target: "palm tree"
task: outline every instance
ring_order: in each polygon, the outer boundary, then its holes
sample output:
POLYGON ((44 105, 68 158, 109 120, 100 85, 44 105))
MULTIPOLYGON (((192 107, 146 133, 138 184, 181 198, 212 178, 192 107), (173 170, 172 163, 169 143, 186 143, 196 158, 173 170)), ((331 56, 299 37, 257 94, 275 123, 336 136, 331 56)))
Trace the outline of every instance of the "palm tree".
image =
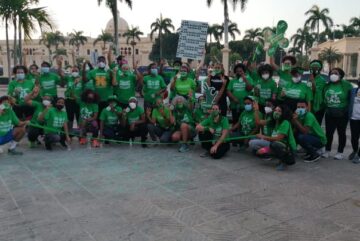
POLYGON ((358 36, 358 32, 353 25, 346 25, 345 24, 341 25, 342 27, 342 31, 344 35, 344 37, 356 37, 358 36))
POLYGON ((304 26, 306 27, 302 28, 299 28, 295 34, 291 37, 291 41, 293 41, 293 45, 294 47, 298 47, 301 51, 302 55, 304 52, 304 47, 307 54, 307 51, 312 45, 314 41, 314 39, 312 35, 309 31, 309 27, 304 26))
POLYGON ((209 26, 207 34, 210 38, 210 43, 212 43, 212 37, 214 37, 215 41, 219 42, 222 38, 223 30, 224 30, 223 26, 222 26, 218 24, 214 24, 210 26, 209 26))
POLYGON ((331 26, 333 25, 333 20, 328 16, 329 12, 329 10, 328 8, 320 9, 319 6, 315 5, 314 5, 311 9, 306 12, 305 11, 305 15, 309 15, 309 17, 305 22, 305 26, 309 26, 312 31, 316 29, 317 29, 317 41, 319 41, 320 27, 320 23, 322 23, 325 27, 327 29, 331 26))
POLYGON ((132 46, 132 50, 133 64, 134 66, 135 60, 135 52, 134 50, 136 43, 135 39, 139 41, 141 41, 140 36, 144 34, 144 33, 140 31, 138 27, 133 27, 123 34, 123 37, 126 37, 126 42, 128 45, 130 40, 131 40, 130 45, 132 46))
POLYGON ((329 69, 331 69, 333 63, 341 61, 342 55, 336 48, 328 47, 330 48, 325 48, 320 52, 319 57, 320 60, 325 61, 329 64, 329 69))
POLYGON ((103 46, 102 49, 105 50, 106 48, 106 43, 111 43, 115 40, 114 39, 113 35, 110 34, 105 32, 103 29, 102 32, 99 36, 98 34, 98 36, 95 40, 93 44, 95 46, 98 42, 102 41, 103 42, 103 46))
POLYGON ((360 17, 354 17, 350 19, 350 22, 353 27, 358 29, 359 31, 360 29, 360 17))
POLYGON ((51 63, 51 56, 52 54, 51 47, 54 46, 56 51, 58 49, 60 44, 64 45, 65 47, 65 42, 66 42, 65 38, 61 32, 57 31, 55 32, 45 32, 43 33, 41 38, 39 44, 43 44, 48 48, 49 52, 49 60, 51 63))
MULTIPOLYGON (((228 8, 229 8, 228 4, 229 4, 228 0, 222 0, 221 2, 223 3, 224 7, 224 40, 225 48, 228 48, 228 44, 229 24, 230 20, 229 17, 229 13, 228 8)), ((244 10, 248 0, 231 0, 230 3, 233 7, 234 12, 235 10, 237 5, 240 4, 241 10, 244 10)), ((207 0, 207 3, 208 7, 211 7, 213 0, 207 0)))
POLYGON ((156 21, 151 24, 151 29, 150 38, 153 39, 153 34, 156 32, 158 32, 158 36, 160 45, 160 58, 161 60, 163 55, 162 46, 162 34, 167 34, 171 33, 170 29, 174 30, 175 29, 172 23, 172 20, 168 18, 162 18, 162 15, 160 15, 160 18, 157 18, 156 21))
MULTIPOLYGON (((235 34, 236 34, 240 35, 241 33, 239 29, 238 28, 237 24, 232 22, 229 22, 228 28, 228 32, 232 39, 235 40, 236 36, 235 34)), ((224 26, 223 27, 224 29, 224 26)))
POLYGON ((289 49, 288 52, 288 53, 294 55, 292 56, 296 56, 296 54, 302 54, 302 50, 298 47, 293 47, 289 49))
POLYGON ((250 29, 245 31, 245 34, 244 39, 247 39, 252 41, 253 42, 257 42, 255 41, 261 42, 262 40, 262 36, 263 36, 261 28, 257 28, 255 29, 250 29))
MULTIPOLYGON (((110 10, 111 12, 113 17, 114 27, 114 41, 111 42, 115 42, 115 49, 117 55, 119 52, 119 48, 118 43, 119 39, 118 26, 118 16, 119 14, 117 6, 117 0, 105 0, 106 7, 107 6, 110 10)), ((125 0, 125 2, 128 6, 131 10, 132 8, 132 0, 125 0)), ((99 6, 104 1, 102 0, 97 0, 99 6)), ((122 0, 119 1, 122 2, 122 0)))
POLYGON ((79 54, 80 46, 85 44, 87 41, 88 40, 86 36, 83 35, 83 31, 79 31, 73 30, 73 32, 68 35, 69 39, 69 45, 75 46, 77 54, 79 54))
POLYGON ((55 50, 54 55, 52 59, 55 59, 61 56, 67 56, 67 50, 63 48, 59 48, 55 50))

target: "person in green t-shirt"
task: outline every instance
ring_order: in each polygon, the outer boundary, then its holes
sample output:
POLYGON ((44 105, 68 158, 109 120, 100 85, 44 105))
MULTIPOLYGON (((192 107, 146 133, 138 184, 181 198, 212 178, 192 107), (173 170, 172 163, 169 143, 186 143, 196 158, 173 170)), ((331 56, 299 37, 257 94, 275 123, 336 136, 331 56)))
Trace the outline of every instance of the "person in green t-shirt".
POLYGON ((26 75, 26 79, 30 80, 34 85, 37 83, 39 83, 39 76, 40 78, 39 68, 36 64, 32 64, 31 66, 30 64, 29 71, 26 75))
POLYGON ((293 134, 292 125, 291 127, 292 114, 291 110, 285 105, 280 105, 275 108, 273 113, 273 117, 275 121, 275 127, 271 136, 267 136, 262 134, 258 134, 257 138, 271 142, 270 143, 270 147, 271 155, 280 160, 276 168, 277 170, 281 171, 285 169, 287 165, 291 165, 295 164, 295 160, 294 153, 296 150, 296 142, 293 134))
POLYGON ((148 70, 150 74, 145 76, 143 80, 143 88, 142 92, 144 97, 144 108, 147 109, 148 107, 152 108, 155 103, 156 99, 163 94, 166 90, 166 85, 163 79, 158 73, 157 65, 156 63, 152 63, 148 66, 148 70))
POLYGON ((145 142, 147 138, 148 130, 146 122, 145 113, 143 108, 138 105, 138 101, 136 97, 130 97, 128 101, 128 105, 123 113, 122 121, 122 125, 125 131, 124 136, 126 140, 133 140, 137 137, 141 137, 141 139, 142 147, 146 149, 147 145, 145 142))
POLYGON ((41 65, 41 74, 39 78, 39 82, 41 93, 40 91, 40 96, 50 95, 53 99, 55 102, 56 100, 58 95, 57 90, 58 85, 62 85, 62 79, 59 74, 61 71, 60 67, 58 65, 58 73, 56 73, 50 72, 50 67, 51 67, 50 63, 44 61, 41 65))
POLYGON ((193 112, 193 119, 195 123, 195 125, 197 125, 199 124, 207 118, 209 117, 209 111, 211 108, 211 106, 207 106, 206 104, 206 100, 204 95, 200 95, 198 98, 198 103, 195 107, 194 111, 193 112))
POLYGON ((297 62, 295 57, 290 55, 288 55, 283 57, 282 62, 281 69, 277 64, 276 66, 275 61, 273 57, 270 57, 270 64, 277 73, 278 74, 280 79, 278 85, 279 90, 278 94, 282 92, 282 88, 286 88, 292 83, 292 79, 291 70, 295 67, 297 62))
POLYGON ((333 68, 329 73, 329 77, 330 81, 324 88, 323 95, 325 107, 325 125, 327 141, 326 147, 326 151, 323 155, 323 157, 328 158, 330 154, 331 150, 332 143, 335 130, 337 130, 339 139, 338 144, 339 142, 337 153, 334 158, 339 160, 343 159, 343 152, 346 145, 346 130, 349 118, 348 113, 350 99, 352 87, 351 83, 343 79, 345 75, 344 71, 339 68, 333 68))
POLYGON ((276 83, 272 78, 273 74, 273 70, 271 66, 268 64, 263 64, 265 65, 260 65, 257 71, 259 77, 254 89, 254 94, 257 98, 261 113, 262 112, 264 112, 264 108, 266 101, 271 100, 273 101, 276 100, 277 94, 277 87, 276 83))
POLYGON ((191 78, 189 75, 189 67, 186 65, 182 65, 178 74, 174 76, 174 77, 171 83, 170 88, 171 92, 170 99, 171 101, 176 96, 178 95, 190 100, 190 101, 194 101, 196 88, 196 84, 195 79, 191 78))
POLYGON ((89 76, 89 72, 90 72, 95 69, 94 68, 90 62, 91 61, 85 61, 82 66, 81 73, 83 89, 85 90, 88 89, 95 90, 94 81, 93 79, 88 79, 87 77, 89 76))
POLYGON ((249 74, 246 74, 247 70, 245 65, 240 63, 234 67, 235 78, 231 79, 227 87, 227 95, 230 99, 230 108, 232 112, 232 122, 234 126, 237 123, 241 114, 244 110, 244 98, 251 95, 254 85, 253 81, 249 74))
POLYGON ((228 136, 229 130, 229 123, 228 119, 220 114, 220 106, 216 104, 211 107, 211 113, 209 117, 196 126, 196 131, 198 132, 201 143, 202 148, 206 150, 206 152, 200 156, 202 157, 206 157, 210 156, 215 159, 221 158, 228 152, 230 148, 230 144, 225 140, 228 136))
POLYGON ((3 144, 9 143, 8 154, 15 155, 22 155, 22 152, 16 151, 16 147, 18 143, 23 137, 25 134, 25 127, 28 123, 28 121, 23 122, 19 120, 9 104, 10 101, 8 96, 2 96, 0 99, 0 145, 5 145, 3 144))
POLYGON ((80 140, 79 138, 80 145, 85 145, 87 142, 87 132, 92 134, 92 141, 92 146, 96 148, 100 146, 100 142, 96 138, 98 137, 98 133, 99 129, 97 119, 98 119, 99 109, 98 103, 99 99, 98 95, 94 91, 90 90, 85 90, 81 96, 80 109, 80 119, 79 123, 80 135, 80 140))
MULTIPOLYGON (((100 122, 100 136, 102 139, 119 140, 120 140, 122 136, 122 132, 120 126, 120 121, 122 117, 122 113, 123 109, 119 106, 118 105, 118 100, 116 96, 110 96, 108 99, 108 106, 104 109, 102 111, 99 118, 100 122)), ((105 145, 109 143, 109 141, 105 141, 105 145)))
POLYGON ((30 80, 25 78, 28 71, 26 67, 24 66, 16 66, 13 70, 13 74, 15 75, 15 79, 10 82, 8 86, 8 95, 14 98, 15 98, 16 102, 14 106, 13 105, 13 110, 17 116, 20 120, 24 120, 28 118, 33 114, 34 110, 32 107, 25 104, 25 97, 31 93, 35 87, 35 84, 30 80))
POLYGON ((182 62, 179 60, 175 60, 172 65, 172 68, 173 69, 164 71, 165 60, 163 59, 161 59, 159 65, 159 75, 161 75, 166 83, 170 83, 175 76, 179 73, 182 62))
POLYGON ((295 134, 298 144, 306 150, 306 154, 304 157, 304 162, 314 162, 321 158, 317 152, 320 148, 324 147, 327 141, 324 130, 323 130, 313 114, 309 110, 307 101, 302 100, 298 102, 296 112, 294 113, 292 122, 295 128, 295 134))
POLYGON ((171 138, 173 142, 180 142, 181 144, 178 152, 186 152, 190 150, 188 142, 195 136, 195 130, 194 121, 192 115, 192 101, 187 101, 183 96, 178 96, 173 99, 172 103, 174 116, 175 120, 175 130, 171 138))
POLYGON ((149 124, 148 125, 148 130, 151 138, 155 143, 159 137, 159 139, 161 143, 169 143, 171 140, 171 136, 173 132, 173 126, 175 122, 172 112, 168 107, 165 107, 163 101, 161 97, 157 98, 155 103, 155 107, 152 111, 150 107, 146 109, 146 117, 149 124))
POLYGON ((64 107, 65 105, 65 100, 63 97, 59 97, 56 102, 54 107, 51 105, 47 105, 44 111, 40 115, 39 113, 38 121, 45 123, 45 130, 44 128, 45 136, 44 140, 45 142, 45 146, 48 151, 52 150, 52 144, 59 142, 63 147, 67 147, 67 145, 70 145, 71 141, 69 134, 67 120, 67 115, 64 107))
POLYGON ((142 74, 137 70, 137 66, 135 64, 134 69, 135 73, 131 70, 129 65, 127 64, 122 64, 121 69, 115 70, 116 71, 113 75, 114 94, 118 97, 118 100, 121 107, 125 109, 128 104, 128 99, 134 96, 135 96, 135 91, 136 87, 139 82, 141 83, 143 78, 142 74))

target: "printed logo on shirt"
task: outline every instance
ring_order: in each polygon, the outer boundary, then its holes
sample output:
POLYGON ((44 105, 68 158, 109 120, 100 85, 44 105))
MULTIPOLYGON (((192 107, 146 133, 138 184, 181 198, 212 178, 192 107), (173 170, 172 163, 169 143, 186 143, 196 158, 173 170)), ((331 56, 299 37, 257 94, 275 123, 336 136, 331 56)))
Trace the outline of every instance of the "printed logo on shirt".
POLYGON ((102 75, 97 75, 95 78, 95 86, 98 87, 103 88, 107 87, 107 85, 106 76, 102 75))
POLYGON ((54 117, 53 123, 53 127, 58 128, 63 127, 63 126, 65 122, 65 118, 61 117, 54 117))
POLYGON ((129 89, 131 88, 131 84, 130 80, 123 80, 119 81, 119 88, 122 89, 129 89))
POLYGON ((45 89, 51 89, 56 87, 56 85, 55 80, 48 80, 46 81, 42 81, 41 84, 42 88, 45 89))
POLYGON ((3 133, 7 132, 12 129, 13 126, 11 120, 7 120, 9 121, 1 121, 0 124, 0 132, 4 132, 3 133))

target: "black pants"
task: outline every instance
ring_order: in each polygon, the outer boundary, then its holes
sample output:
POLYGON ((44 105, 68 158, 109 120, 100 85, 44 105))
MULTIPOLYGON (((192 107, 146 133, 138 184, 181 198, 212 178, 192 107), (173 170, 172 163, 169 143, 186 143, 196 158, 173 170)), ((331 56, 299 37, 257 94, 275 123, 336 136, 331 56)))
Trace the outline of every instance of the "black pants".
MULTIPOLYGON (((199 134, 199 140, 200 138, 202 148, 208 151, 212 148, 213 144, 209 141, 214 139, 214 135, 207 131, 206 132, 200 133, 199 134), (206 142, 203 141, 208 141, 206 142)), ((218 148, 216 153, 210 154, 214 159, 219 159, 225 155, 229 150, 230 148, 230 144, 228 143, 222 143, 218 148)))
POLYGON ((141 142, 147 141, 146 140, 148 132, 148 129, 146 124, 144 123, 142 124, 136 125, 135 129, 134 131, 130 131, 130 129, 128 125, 125 129, 125 134, 124 136, 126 140, 133 139, 136 137, 141 137, 141 142))
POLYGON ((325 113, 325 109, 321 109, 323 110, 320 110, 314 113, 317 120, 320 125, 321 126, 325 113))
POLYGON ((351 139, 351 141, 353 152, 358 152, 359 157, 360 155, 359 143, 360 131, 360 120, 350 120, 351 139))
POLYGON ((326 112, 325 117, 326 136, 327 138, 326 151, 331 151, 331 148, 335 131, 336 129, 339 137, 338 143, 339 141, 338 150, 339 153, 343 153, 346 143, 346 130, 348 122, 348 113, 343 113, 345 114, 341 117, 337 117, 329 116, 326 112))
POLYGON ((106 108, 108 105, 108 101, 100 101, 98 104, 98 120, 99 120, 102 110, 106 108))
POLYGON ((66 99, 65 101, 65 105, 68 119, 69 123, 71 123, 70 129, 71 127, 72 129, 72 123, 76 117, 77 123, 79 123, 80 113, 80 107, 78 103, 75 100, 71 99, 66 99))
POLYGON ((232 115, 232 124, 235 125, 238 121, 240 116, 243 111, 243 109, 231 109, 232 115))
POLYGON ((105 139, 114 140, 120 140, 124 137, 125 133, 124 129, 122 128, 118 125, 114 125, 112 126, 104 126, 103 134, 105 139))
POLYGON ((290 150, 289 149, 287 145, 281 142, 277 141, 278 142, 271 142, 270 145, 271 153, 275 158, 279 159, 280 162, 288 165, 292 165, 295 164, 295 160, 294 153, 290 150))
POLYGON ((224 101, 220 101, 219 104, 220 112, 222 116, 226 117, 227 115, 227 109, 228 109, 226 100, 224 101))
POLYGON ((18 119, 23 120, 30 119, 30 118, 33 114, 35 110, 33 106, 27 105, 14 105, 12 108, 18 118, 18 119))
POLYGON ((38 128, 31 126, 30 126, 28 130, 28 140, 31 142, 35 142, 40 135, 43 135, 43 129, 38 128))

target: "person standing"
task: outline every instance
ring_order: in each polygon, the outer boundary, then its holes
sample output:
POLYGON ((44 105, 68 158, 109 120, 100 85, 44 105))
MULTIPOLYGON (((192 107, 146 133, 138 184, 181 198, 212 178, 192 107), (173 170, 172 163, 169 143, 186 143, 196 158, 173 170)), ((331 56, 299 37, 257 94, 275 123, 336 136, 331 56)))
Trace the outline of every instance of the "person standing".
POLYGON ((357 88, 353 88, 351 92, 349 111, 350 124, 351 136, 352 152, 349 156, 349 160, 350 160, 355 164, 359 164, 360 162, 360 151, 359 147, 360 127, 360 90, 359 92, 360 86, 360 78, 357 82, 358 86, 357 88))

